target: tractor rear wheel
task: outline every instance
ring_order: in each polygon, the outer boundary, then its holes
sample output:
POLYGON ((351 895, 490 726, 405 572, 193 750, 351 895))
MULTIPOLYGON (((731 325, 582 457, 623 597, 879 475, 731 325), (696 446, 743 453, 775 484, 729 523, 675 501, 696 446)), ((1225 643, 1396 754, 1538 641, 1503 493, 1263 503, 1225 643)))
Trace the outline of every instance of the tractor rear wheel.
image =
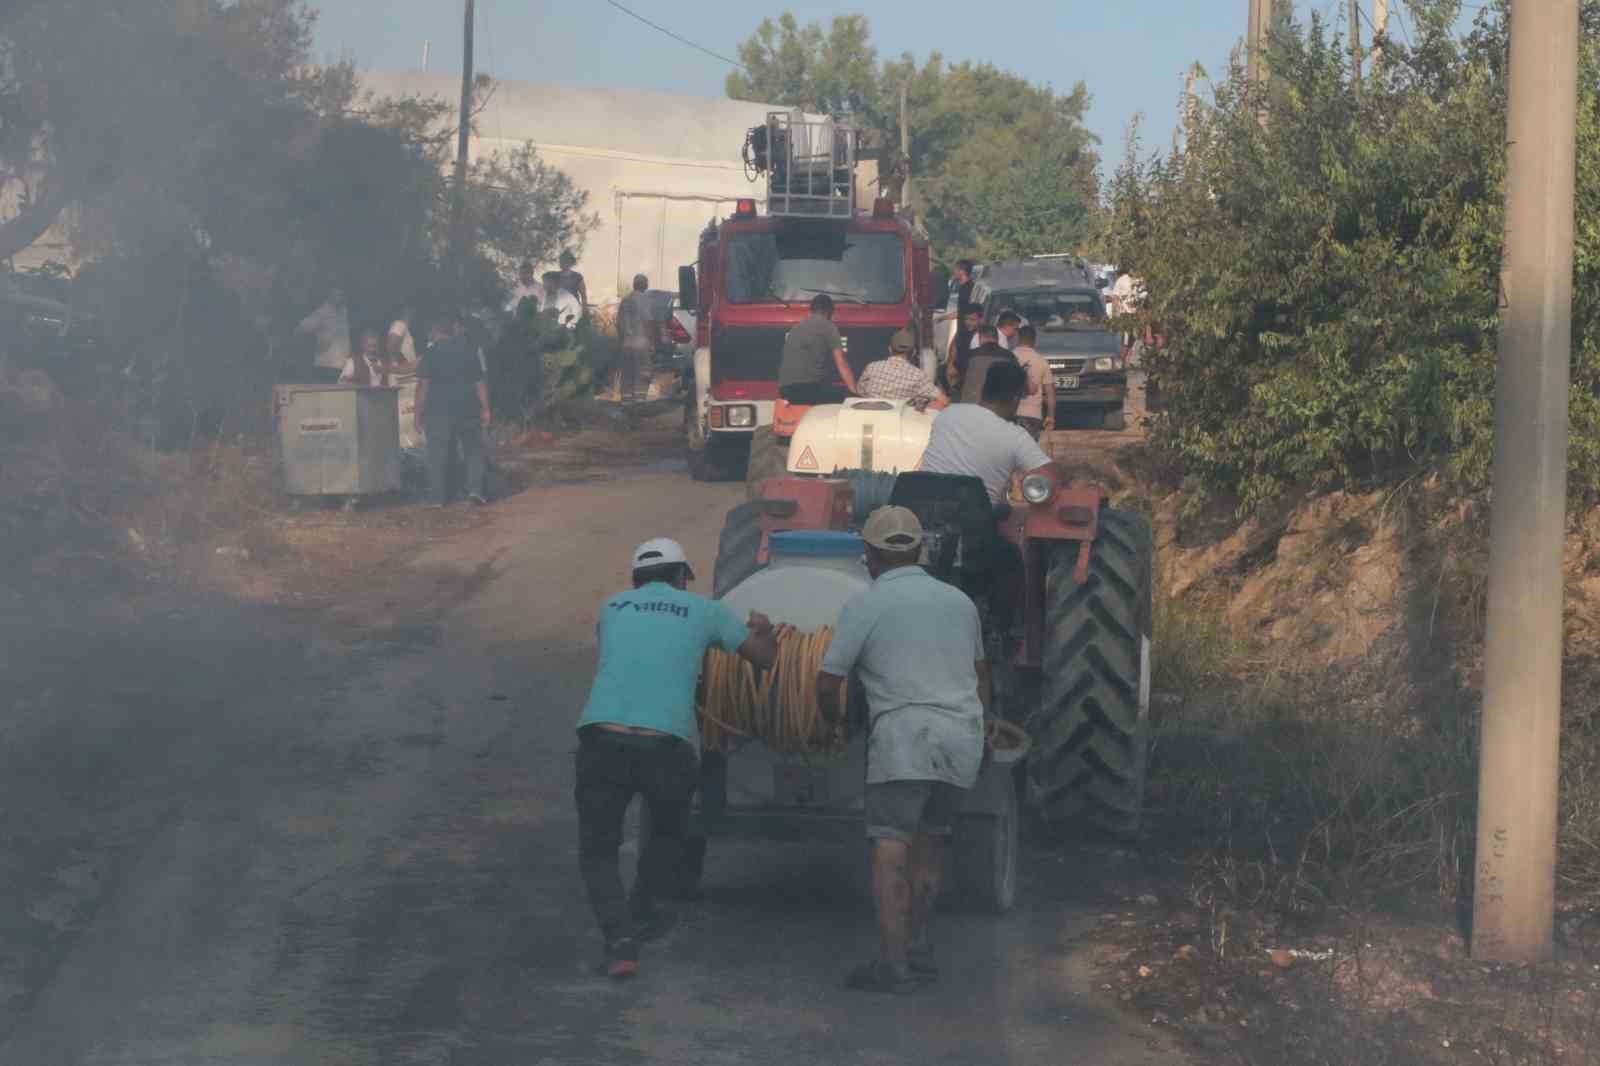
POLYGON ((1063 829, 1096 829, 1120 836, 1135 835, 1140 825, 1147 758, 1153 544, 1149 521, 1136 513, 1104 509, 1099 512, 1099 531, 1091 549, 1088 580, 1080 586, 1073 577, 1079 548, 1071 542, 1058 547, 1048 563, 1041 693, 1037 711, 1028 724, 1034 744, 1025 769, 1030 802, 1045 820, 1063 829))
POLYGON ((749 457, 746 469, 746 482, 747 498, 752 500, 760 497, 762 487, 768 479, 783 476, 787 470, 788 440, 776 438, 772 425, 756 427, 751 436, 749 457))
POLYGON ((713 597, 720 599, 729 591, 763 567, 758 561, 762 533, 759 523, 761 512, 759 501, 750 501, 733 508, 727 515, 719 540, 718 553, 713 573, 713 597))

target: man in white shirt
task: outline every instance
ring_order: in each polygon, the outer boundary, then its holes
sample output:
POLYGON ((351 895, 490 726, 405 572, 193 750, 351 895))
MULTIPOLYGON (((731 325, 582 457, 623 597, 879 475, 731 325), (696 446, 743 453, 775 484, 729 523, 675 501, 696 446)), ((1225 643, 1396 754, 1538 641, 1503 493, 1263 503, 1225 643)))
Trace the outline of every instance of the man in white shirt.
MULTIPOLYGON (((997 343, 1007 351, 1015 351, 1017 333, 1024 323, 1023 317, 1015 311, 1008 310, 1001 313, 996 320, 995 327, 998 333, 997 343)), ((981 337, 974 335, 970 347, 974 349, 980 347, 983 342, 981 337)))
POLYGON ((320 370, 332 372, 327 380, 335 379, 350 359, 352 351, 348 312, 341 289, 333 288, 329 292, 325 302, 301 321, 297 328, 312 338, 316 351, 314 363, 320 370))
POLYGON ((880 957, 849 972, 847 987, 892 992, 937 975, 928 927, 939 892, 944 850, 965 792, 977 783, 983 755, 984 714, 990 698, 989 672, 977 607, 958 589, 931 576, 918 565, 924 532, 914 512, 892 505, 874 511, 863 530, 868 569, 875 583, 846 603, 815 682, 818 702, 825 717, 836 720, 844 711, 847 680, 854 672, 866 692, 870 724, 864 805, 867 835, 873 846, 872 871, 880 938, 880 957))
POLYGON ((1056 398, 1054 376, 1048 361, 1034 348, 1038 334, 1033 326, 1027 325, 1018 329, 1017 342, 1013 354, 1027 376, 1027 392, 1019 404, 1015 420, 1036 442, 1044 431, 1053 430, 1056 398))
POLYGON ((562 288, 560 271, 550 271, 543 276, 544 291, 540 308, 542 312, 554 311, 556 320, 563 327, 573 330, 583 315, 583 307, 576 296, 562 288))
POLYGON ((1119 313, 1128 314, 1136 312, 1145 295, 1145 287, 1142 281, 1127 273, 1123 273, 1118 278, 1111 290, 1111 295, 1119 313))
POLYGON ((979 477, 984 484, 992 504, 1003 504, 1013 473, 1028 474, 1051 465, 1051 460, 1025 430, 1012 421, 1027 390, 1027 375, 1019 364, 997 362, 988 369, 979 404, 957 403, 942 412, 935 421, 919 468, 925 472, 979 477))
POLYGON ((533 300, 535 311, 542 306, 545 289, 543 284, 536 276, 534 263, 530 260, 522 262, 518 274, 518 283, 510 292, 505 308, 506 312, 513 315, 517 313, 523 301, 529 299, 533 300))

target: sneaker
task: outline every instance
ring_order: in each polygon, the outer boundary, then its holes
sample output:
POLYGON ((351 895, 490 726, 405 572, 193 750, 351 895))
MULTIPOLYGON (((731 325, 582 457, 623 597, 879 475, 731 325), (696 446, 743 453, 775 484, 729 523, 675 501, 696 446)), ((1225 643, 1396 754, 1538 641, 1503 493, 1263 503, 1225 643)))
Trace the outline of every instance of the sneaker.
POLYGON ((638 969, 638 944, 633 938, 621 938, 608 944, 606 952, 607 958, 605 968, 606 975, 613 980, 624 980, 636 976, 638 969))
POLYGON ((939 974, 939 969, 932 952, 931 948, 911 948, 908 953, 908 969, 912 975, 935 980, 939 974))
POLYGON ((657 907, 634 919, 635 938, 642 942, 649 942, 661 939, 678 924, 678 916, 674 911, 657 907))
POLYGON ((857 966, 846 975, 844 985, 848 989, 899 994, 909 993, 927 982, 905 970, 899 969, 888 963, 880 961, 873 961, 857 966))

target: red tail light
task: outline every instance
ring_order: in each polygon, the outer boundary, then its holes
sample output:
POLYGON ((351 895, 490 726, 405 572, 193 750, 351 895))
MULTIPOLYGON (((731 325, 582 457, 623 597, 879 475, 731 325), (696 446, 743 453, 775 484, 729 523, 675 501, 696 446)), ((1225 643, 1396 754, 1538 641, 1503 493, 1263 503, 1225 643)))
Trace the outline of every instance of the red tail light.
POLYGON ((676 344, 686 344, 692 341, 692 337, 676 317, 668 317, 667 322, 667 332, 671 341, 676 344))

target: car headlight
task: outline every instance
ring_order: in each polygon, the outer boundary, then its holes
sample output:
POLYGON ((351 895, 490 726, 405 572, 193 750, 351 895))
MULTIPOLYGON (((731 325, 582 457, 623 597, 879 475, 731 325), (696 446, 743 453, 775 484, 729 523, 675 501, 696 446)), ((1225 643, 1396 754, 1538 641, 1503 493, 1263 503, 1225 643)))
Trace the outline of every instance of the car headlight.
POLYGON ((1042 504, 1049 500, 1054 491, 1054 480, 1048 475, 1040 473, 1034 473, 1022 478, 1021 491, 1024 498, 1029 504, 1042 504))
POLYGON ((1110 372, 1117 369, 1117 360, 1113 357, 1098 357, 1093 360, 1092 367, 1095 372, 1110 372))
POLYGON ((744 428, 753 427, 755 420, 754 408, 746 405, 730 407, 727 411, 727 425, 732 428, 744 428))

